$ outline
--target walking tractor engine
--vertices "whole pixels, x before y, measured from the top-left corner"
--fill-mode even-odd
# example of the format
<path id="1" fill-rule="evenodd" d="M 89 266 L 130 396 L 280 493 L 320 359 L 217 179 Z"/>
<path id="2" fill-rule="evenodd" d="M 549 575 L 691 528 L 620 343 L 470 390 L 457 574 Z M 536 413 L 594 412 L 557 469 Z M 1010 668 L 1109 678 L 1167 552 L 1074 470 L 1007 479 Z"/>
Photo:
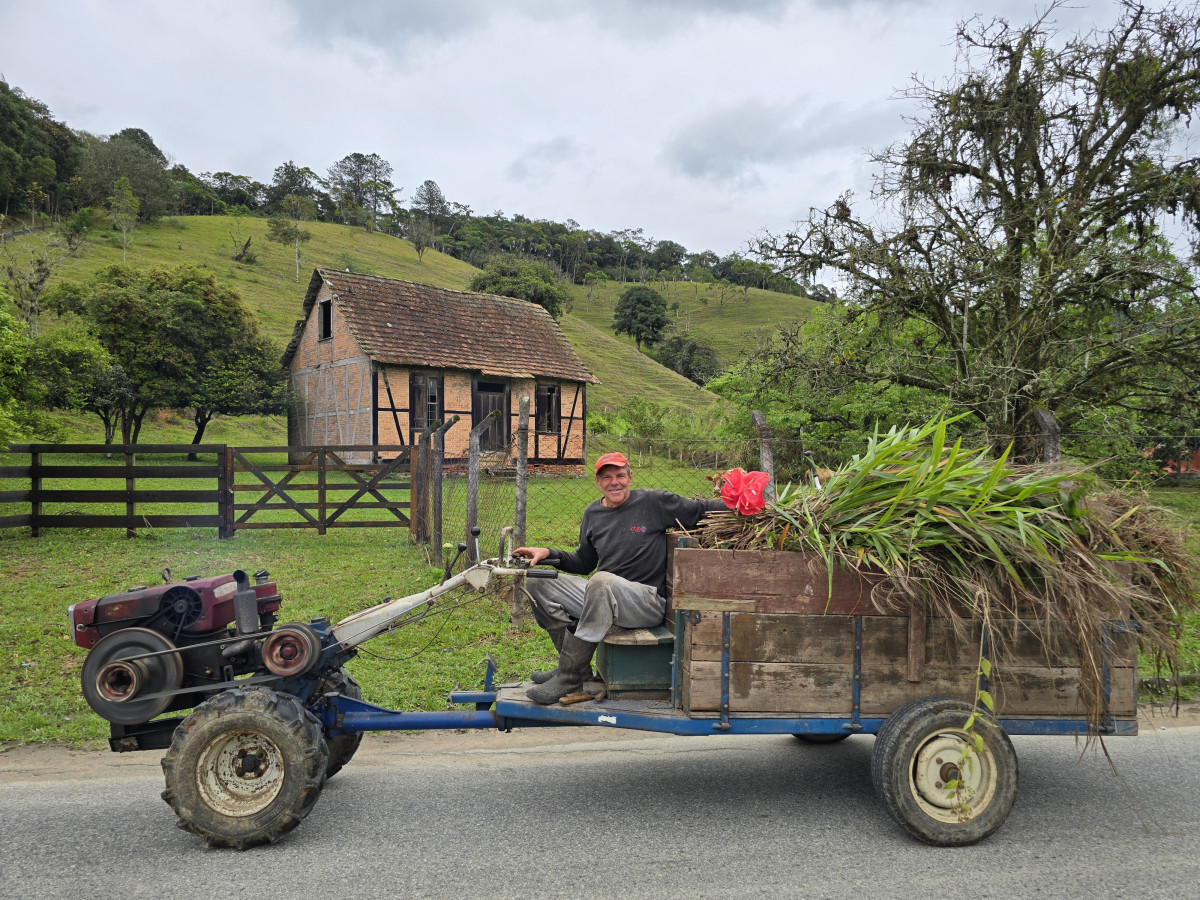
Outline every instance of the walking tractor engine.
<path id="1" fill-rule="evenodd" d="M 139 588 L 71 605 L 68 616 L 75 644 L 90 651 L 83 666 L 82 688 L 85 699 L 96 713 L 113 724 L 111 745 L 115 751 L 166 747 L 177 720 L 146 725 L 163 712 L 191 707 L 235 678 L 275 666 L 285 659 L 292 668 L 305 651 L 292 626 L 272 632 L 282 600 L 267 571 L 258 571 L 252 578 L 242 571 L 211 577 L 192 576 L 173 583 L 169 569 L 163 569 L 163 585 Z M 318 643 L 308 652 L 314 662 Z"/>

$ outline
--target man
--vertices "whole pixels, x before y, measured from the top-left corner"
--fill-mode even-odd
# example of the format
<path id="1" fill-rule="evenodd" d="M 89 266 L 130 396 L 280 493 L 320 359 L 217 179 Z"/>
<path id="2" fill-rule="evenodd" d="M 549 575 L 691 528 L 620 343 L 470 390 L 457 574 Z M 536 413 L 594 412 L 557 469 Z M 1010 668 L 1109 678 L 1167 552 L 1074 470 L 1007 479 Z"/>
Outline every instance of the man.
<path id="1" fill-rule="evenodd" d="M 595 483 L 603 496 L 586 508 L 581 522 L 578 548 L 573 553 L 544 547 L 518 547 L 513 553 L 529 558 L 531 566 L 544 562 L 570 574 L 553 579 L 530 579 L 526 584 L 533 602 L 535 619 L 549 634 L 560 654 L 558 667 L 550 672 L 532 674 L 536 684 L 526 695 L 539 704 L 549 704 L 579 690 L 590 675 L 593 652 L 613 625 L 626 628 L 652 627 L 661 624 L 665 616 L 666 530 L 678 525 L 691 529 L 710 511 L 727 509 L 724 500 L 693 500 L 661 490 L 631 490 L 632 471 L 627 459 L 619 452 L 602 455 L 595 463 Z M 576 576 L 587 575 L 596 572 L 590 579 Z"/>

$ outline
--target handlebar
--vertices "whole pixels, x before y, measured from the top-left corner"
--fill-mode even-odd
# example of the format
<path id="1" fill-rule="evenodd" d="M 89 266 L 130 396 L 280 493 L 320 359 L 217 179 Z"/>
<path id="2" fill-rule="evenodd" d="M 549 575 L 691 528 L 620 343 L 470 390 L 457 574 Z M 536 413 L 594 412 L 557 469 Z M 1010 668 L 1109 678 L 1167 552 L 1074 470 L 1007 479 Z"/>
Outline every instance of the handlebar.
<path id="1" fill-rule="evenodd" d="M 557 570 L 545 569 L 531 569 L 526 569 L 523 573 L 526 577 L 545 578 L 557 578 L 559 573 Z"/>

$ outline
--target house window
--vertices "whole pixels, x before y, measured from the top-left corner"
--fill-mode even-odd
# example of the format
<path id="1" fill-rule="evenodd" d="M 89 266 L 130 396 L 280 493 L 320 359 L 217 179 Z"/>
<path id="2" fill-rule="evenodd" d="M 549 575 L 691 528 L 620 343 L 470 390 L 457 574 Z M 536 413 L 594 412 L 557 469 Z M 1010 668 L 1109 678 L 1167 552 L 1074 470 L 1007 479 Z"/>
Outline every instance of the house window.
<path id="1" fill-rule="evenodd" d="M 494 411 L 498 410 L 500 414 L 499 418 L 491 420 L 490 424 L 480 435 L 480 449 L 484 451 L 503 451 L 507 449 L 508 441 L 508 385 L 502 382 L 476 380 L 473 386 L 472 395 L 472 427 L 476 426 Z"/>
<path id="2" fill-rule="evenodd" d="M 329 298 L 318 302 L 318 340 L 329 340 L 332 336 L 332 302 Z"/>
<path id="3" fill-rule="evenodd" d="M 548 434 L 558 434 L 560 430 L 560 387 L 556 384 L 538 384 L 536 388 L 536 403 L 535 426 L 537 433 Z"/>
<path id="4" fill-rule="evenodd" d="M 420 432 L 436 422 L 443 421 L 443 383 L 441 374 L 429 372 L 411 372 L 410 377 L 410 442 L 415 441 Z"/>

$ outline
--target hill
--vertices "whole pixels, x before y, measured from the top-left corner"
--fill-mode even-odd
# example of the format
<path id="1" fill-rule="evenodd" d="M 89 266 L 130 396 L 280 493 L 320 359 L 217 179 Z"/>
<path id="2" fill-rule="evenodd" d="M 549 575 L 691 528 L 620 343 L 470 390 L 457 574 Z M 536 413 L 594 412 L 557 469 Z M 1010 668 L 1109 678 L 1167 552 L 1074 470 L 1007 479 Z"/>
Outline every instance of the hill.
<path id="1" fill-rule="evenodd" d="M 678 330 L 706 341 L 717 349 L 723 365 L 727 367 L 770 336 L 781 323 L 806 318 L 817 302 L 806 298 L 753 288 L 745 292 L 737 286 L 723 299 L 714 285 L 684 282 L 652 282 L 651 286 L 667 299 L 673 323 Z M 610 334 L 615 306 L 620 294 L 631 285 L 607 281 L 596 286 L 589 301 L 587 287 L 576 285 L 571 289 L 575 300 L 572 313 L 585 322 Z M 620 343 L 633 347 L 632 337 L 620 336 Z"/>
<path id="2" fill-rule="evenodd" d="M 264 331 L 282 346 L 290 339 L 313 267 L 327 266 L 465 291 L 478 268 L 429 249 L 420 262 L 410 242 L 363 229 L 321 222 L 306 223 L 312 240 L 302 245 L 299 282 L 292 248 L 268 241 L 265 219 L 245 217 L 196 216 L 164 219 L 136 230 L 129 245 L 127 263 L 140 267 L 191 264 L 211 270 L 221 282 L 235 289 L 258 315 Z M 574 310 L 559 321 L 564 332 L 589 369 L 603 381 L 588 393 L 593 409 L 622 408 L 630 397 L 641 397 L 663 406 L 691 411 L 712 407 L 718 398 L 637 351 L 630 340 L 616 338 L 609 329 L 618 286 L 610 285 L 601 300 L 593 300 L 589 311 L 581 286 Z M 100 267 L 121 261 L 120 236 L 100 229 L 56 270 L 55 278 L 83 280 Z M 259 259 L 253 265 L 232 260 L 235 241 L 239 246 L 248 238 Z M 70 431 L 75 434 L 82 421 L 71 420 Z M 53 316 L 46 316 L 44 327 L 54 328 Z"/>

